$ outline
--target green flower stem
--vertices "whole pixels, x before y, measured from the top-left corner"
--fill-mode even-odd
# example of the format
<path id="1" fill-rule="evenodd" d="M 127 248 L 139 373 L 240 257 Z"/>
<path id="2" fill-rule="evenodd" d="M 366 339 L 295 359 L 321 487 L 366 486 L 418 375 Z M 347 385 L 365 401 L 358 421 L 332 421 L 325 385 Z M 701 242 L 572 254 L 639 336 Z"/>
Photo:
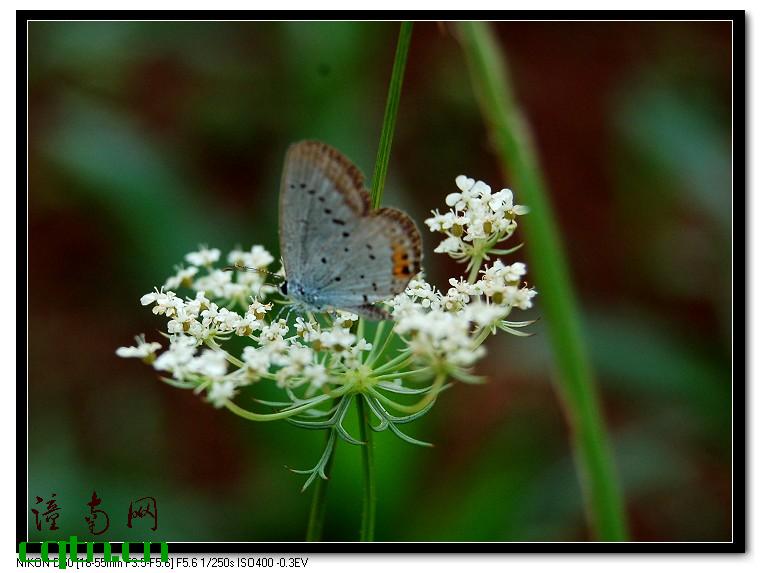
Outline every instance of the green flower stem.
<path id="1" fill-rule="evenodd" d="M 315 484 L 307 527 L 306 536 L 306 541 L 320 541 L 326 514 L 327 500 L 328 480 L 318 479 Z M 328 460 L 323 471 L 329 479 L 334 459 L 337 440 L 333 439 L 331 434 L 334 430 L 330 429 L 326 431 L 326 447 L 330 447 L 330 451 L 328 454 Z M 355 327 L 356 335 L 359 340 L 364 334 L 364 320 L 360 317 Z M 338 404 L 339 399 L 334 399 L 334 407 Z"/>
<path id="2" fill-rule="evenodd" d="M 476 282 L 481 265 L 483 261 L 483 256 L 475 256 L 471 263 L 471 267 L 468 278 L 468 283 L 472 284 Z"/>
<path id="3" fill-rule="evenodd" d="M 406 351 L 401 353 L 378 368 L 374 368 L 374 364 L 369 365 L 374 369 L 374 375 L 382 375 L 394 371 L 399 371 L 408 366 L 413 360 L 411 352 Z"/>
<path id="4" fill-rule="evenodd" d="M 306 533 L 306 541 L 320 541 L 322 536 L 322 532 L 326 514 L 328 481 L 321 479 L 317 479 L 315 484 Z M 335 451 L 338 440 L 331 440 L 331 430 L 326 431 L 326 447 L 332 443 L 329 457 L 324 469 L 325 474 L 329 479 L 335 455 Z"/>
<path id="5" fill-rule="evenodd" d="M 377 209 L 381 203 L 390 156 L 391 149 L 406 63 L 411 39 L 413 22 L 402 22 L 400 28 L 391 79 L 390 79 L 384 117 L 371 188 L 371 204 L 373 209 Z"/>
<path id="6" fill-rule="evenodd" d="M 233 413 L 243 418 L 254 421 L 271 421 L 285 419 L 311 408 L 332 398 L 338 397 L 346 393 L 350 389 L 347 387 L 341 387 L 327 394 L 322 395 L 296 407 L 269 414 L 258 414 L 242 408 L 229 400 L 224 403 L 225 407 Z"/>
<path id="7" fill-rule="evenodd" d="M 374 470 L 374 454 L 370 424 L 369 413 L 365 405 L 365 397 L 359 394 L 356 398 L 359 426 L 360 440 L 365 444 L 361 447 L 362 453 L 362 469 L 364 486 L 360 535 L 360 541 L 374 541 L 376 503 L 376 486 Z"/>
<path id="8" fill-rule="evenodd" d="M 446 373 L 438 373 L 430 389 L 419 401 L 414 404 L 408 405 L 402 405 L 392 400 L 380 393 L 376 394 L 381 401 L 401 412 L 408 414 L 413 414 L 418 412 L 427 406 L 437 397 L 445 383 L 447 378 Z"/>
<path id="9" fill-rule="evenodd" d="M 628 539 L 622 498 L 614 467 L 614 462 L 603 420 L 584 343 L 579 314 L 560 237 L 527 125 L 513 98 L 506 65 L 490 26 L 482 22 L 460 22 L 459 27 L 460 39 L 480 106 L 503 168 L 512 174 L 515 186 L 530 207 L 532 212 L 522 220 L 531 264 L 541 295 L 556 363 L 560 398 L 568 414 L 572 431 L 572 442 L 588 513 L 594 535 L 601 540 L 615 541 Z"/>
<path id="10" fill-rule="evenodd" d="M 392 74 L 389 85 L 385 112 L 371 188 L 371 203 L 373 209 L 377 209 L 381 203 L 388 167 L 407 57 L 411 40 L 413 22 L 401 22 Z M 358 395 L 356 402 L 359 416 L 360 439 L 365 444 L 361 446 L 362 454 L 364 492 L 360 541 L 372 541 L 374 537 L 376 502 L 373 447 L 370 423 L 363 397 Z"/>
<path id="11" fill-rule="evenodd" d="M 228 352 L 222 349 L 220 345 L 216 343 L 213 339 L 209 339 L 205 342 L 210 348 L 217 351 L 221 351 L 224 353 L 226 360 L 235 366 L 241 368 L 245 366 L 245 363 L 236 357 L 232 355 Z"/>
<path id="12" fill-rule="evenodd" d="M 411 370 L 402 372 L 396 372 L 388 374 L 383 374 L 375 377 L 376 380 L 383 381 L 391 381 L 411 377 L 420 377 L 433 371 L 432 367 L 428 366 L 424 366 L 426 367 L 419 368 L 415 370 Z"/>
<path id="13" fill-rule="evenodd" d="M 473 350 L 475 351 L 486 339 L 492 332 L 494 326 L 486 326 L 482 330 L 476 338 L 473 343 Z"/>

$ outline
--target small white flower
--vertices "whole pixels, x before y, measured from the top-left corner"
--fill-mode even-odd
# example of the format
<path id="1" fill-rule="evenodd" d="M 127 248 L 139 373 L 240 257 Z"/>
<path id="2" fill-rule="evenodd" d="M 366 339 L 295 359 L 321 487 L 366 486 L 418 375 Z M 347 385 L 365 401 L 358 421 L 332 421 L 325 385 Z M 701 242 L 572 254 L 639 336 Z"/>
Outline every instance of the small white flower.
<path id="1" fill-rule="evenodd" d="M 165 315 L 168 317 L 177 315 L 179 309 L 184 306 L 184 302 L 171 291 L 163 292 L 163 287 L 160 291 L 156 289 L 152 292 L 141 297 L 140 301 L 143 306 L 154 304 L 152 312 L 158 315 Z"/>
<path id="2" fill-rule="evenodd" d="M 198 272 L 198 267 L 191 266 L 183 269 L 179 269 L 175 275 L 167 279 L 164 284 L 164 287 L 168 289 L 175 289 L 181 287 L 191 288 L 193 285 L 193 278 Z"/>
<path id="3" fill-rule="evenodd" d="M 221 297 L 231 301 L 245 301 L 250 298 L 251 286 L 244 283 L 232 283 L 232 282 L 224 285 L 220 293 Z"/>
<path id="4" fill-rule="evenodd" d="M 439 253 L 457 253 L 462 251 L 463 244 L 461 239 L 454 237 L 448 237 L 439 244 L 434 250 L 434 252 Z"/>
<path id="5" fill-rule="evenodd" d="M 356 341 L 356 336 L 349 331 L 349 329 L 336 325 L 332 329 L 320 332 L 319 340 L 321 348 L 331 349 L 339 352 L 347 349 L 353 345 Z"/>
<path id="6" fill-rule="evenodd" d="M 222 378 L 227 372 L 227 361 L 225 351 L 206 349 L 198 356 L 189 361 L 188 366 L 188 370 L 194 373 L 211 378 Z"/>
<path id="7" fill-rule="evenodd" d="M 232 271 L 224 271 L 219 269 L 215 269 L 207 275 L 196 279 L 194 285 L 197 290 L 206 292 L 209 296 L 216 297 L 224 296 L 225 290 L 232 281 Z"/>
<path id="8" fill-rule="evenodd" d="M 526 275 L 526 265 L 521 262 L 517 262 L 505 267 L 504 278 L 505 282 L 516 282 L 520 280 L 522 276 Z"/>
<path id="9" fill-rule="evenodd" d="M 268 312 L 272 309 L 272 304 L 270 303 L 265 304 L 255 299 L 248 307 L 248 313 L 252 314 L 259 320 L 263 320 Z"/>
<path id="10" fill-rule="evenodd" d="M 460 175 L 456 177 L 455 182 L 456 186 L 463 192 L 467 192 L 471 190 L 475 183 L 475 180 L 464 175 Z"/>
<path id="11" fill-rule="evenodd" d="M 467 306 L 466 311 L 466 315 L 470 321 L 481 327 L 487 327 L 493 325 L 499 320 L 506 316 L 508 309 L 504 307 L 483 302 L 477 301 Z"/>
<path id="12" fill-rule="evenodd" d="M 248 346 L 243 349 L 242 357 L 249 376 L 256 380 L 266 374 L 270 367 L 271 363 L 269 352 L 261 348 L 256 348 L 252 346 Z"/>
<path id="13" fill-rule="evenodd" d="M 359 319 L 358 315 L 347 311 L 338 310 L 336 314 L 335 324 L 343 328 L 349 328 Z"/>
<path id="14" fill-rule="evenodd" d="M 267 267 L 274 261 L 274 257 L 265 249 L 260 245 L 255 245 L 248 251 L 236 249 L 230 252 L 227 258 L 228 262 L 233 265 L 257 269 L 262 269 Z M 257 273 L 248 273 L 252 275 Z"/>
<path id="15" fill-rule="evenodd" d="M 150 362 L 155 358 L 155 352 L 161 348 L 161 344 L 156 342 L 146 342 L 144 335 L 135 336 L 136 346 L 125 347 L 121 347 L 116 350 L 117 357 L 128 358 L 132 357 L 136 358 L 140 358 Z"/>
<path id="16" fill-rule="evenodd" d="M 311 363 L 314 354 L 312 350 L 305 346 L 301 346 L 293 345 L 290 350 L 289 357 L 290 365 L 302 368 Z"/>
<path id="17" fill-rule="evenodd" d="M 187 333 L 190 331 L 192 323 L 197 321 L 191 316 L 186 315 L 185 309 L 183 309 L 176 317 L 171 319 L 167 324 L 167 331 L 171 334 L 180 334 Z"/>
<path id="18" fill-rule="evenodd" d="M 185 257 L 186 261 L 195 266 L 209 266 L 218 261 L 221 254 L 220 250 L 215 248 L 210 249 L 203 246 L 198 249 L 198 251 L 189 253 Z"/>
<path id="19" fill-rule="evenodd" d="M 425 224 L 429 227 L 432 232 L 438 231 L 443 232 L 450 230 L 456 224 L 456 217 L 454 213 L 450 211 L 441 215 L 437 210 L 433 212 L 434 216 L 425 220 Z"/>
<path id="20" fill-rule="evenodd" d="M 283 318 L 277 321 L 263 326 L 259 338 L 264 343 L 270 343 L 280 341 L 288 334 L 288 327 L 286 322 Z"/>
<path id="21" fill-rule="evenodd" d="M 301 317 L 297 317 L 295 323 L 296 334 L 302 338 L 307 342 L 312 342 L 319 339 L 320 329 L 319 324 L 310 321 L 306 321 Z"/>
<path id="22" fill-rule="evenodd" d="M 448 206 L 453 207 L 461 201 L 462 197 L 462 193 L 449 193 L 445 198 L 445 204 Z"/>
<path id="23" fill-rule="evenodd" d="M 242 317 L 237 313 L 226 308 L 220 308 L 215 318 L 215 323 L 220 331 L 225 332 L 229 332 L 237 329 L 242 321 Z"/>
<path id="24" fill-rule="evenodd" d="M 525 287 L 523 288 L 510 287 L 513 289 L 508 298 L 509 303 L 513 306 L 522 310 L 526 310 L 532 307 L 532 300 L 537 293 L 534 289 Z"/>
<path id="25" fill-rule="evenodd" d="M 188 365 L 193 360 L 196 350 L 196 339 L 186 336 L 176 336 L 171 339 L 169 349 L 158 356 L 153 365 L 156 370 L 170 372 L 175 379 L 182 380 L 190 371 Z"/>
<path id="26" fill-rule="evenodd" d="M 194 299 L 187 298 L 184 307 L 187 316 L 190 317 L 196 318 L 201 315 L 202 312 L 210 307 L 211 302 L 205 295 L 205 291 L 198 291 Z"/>
<path id="27" fill-rule="evenodd" d="M 207 394 L 207 399 L 214 407 L 219 408 L 223 407 L 227 401 L 233 398 L 236 393 L 236 386 L 233 380 L 226 380 L 213 382 Z"/>
<path id="28" fill-rule="evenodd" d="M 489 207 L 495 212 L 500 212 L 512 208 L 513 204 L 513 192 L 509 189 L 505 188 L 492 195 L 489 201 Z"/>
<path id="29" fill-rule="evenodd" d="M 324 383 L 328 381 L 328 376 L 327 371 L 324 365 L 315 363 L 312 363 L 305 366 L 302 374 L 307 381 L 313 386 L 317 388 L 321 387 Z"/>

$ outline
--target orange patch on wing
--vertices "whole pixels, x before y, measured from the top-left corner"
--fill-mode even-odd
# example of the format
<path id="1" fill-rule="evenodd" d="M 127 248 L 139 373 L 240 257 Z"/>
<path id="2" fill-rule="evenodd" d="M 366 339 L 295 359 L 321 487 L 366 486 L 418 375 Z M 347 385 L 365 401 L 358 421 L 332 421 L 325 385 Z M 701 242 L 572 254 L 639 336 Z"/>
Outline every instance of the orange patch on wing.
<path id="1" fill-rule="evenodd" d="M 400 243 L 392 243 L 392 250 L 393 274 L 396 279 L 405 279 L 410 278 L 413 274 L 413 262 L 411 261 L 409 253 L 406 247 Z"/>

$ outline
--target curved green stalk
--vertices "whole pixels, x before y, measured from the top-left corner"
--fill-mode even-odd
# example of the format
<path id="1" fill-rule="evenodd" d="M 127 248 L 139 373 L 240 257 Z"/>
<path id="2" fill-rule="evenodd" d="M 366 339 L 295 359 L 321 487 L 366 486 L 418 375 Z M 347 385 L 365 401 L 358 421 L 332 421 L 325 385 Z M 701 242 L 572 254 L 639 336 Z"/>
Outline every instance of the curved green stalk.
<path id="1" fill-rule="evenodd" d="M 522 221 L 530 261 L 540 292 L 556 362 L 561 400 L 568 414 L 572 430 L 572 443 L 593 531 L 597 538 L 607 541 L 626 540 L 627 531 L 622 498 L 614 467 L 614 461 L 602 417 L 585 346 L 577 305 L 560 237 L 527 125 L 512 96 L 506 65 L 489 24 L 481 22 L 461 22 L 459 26 L 460 38 L 470 71 L 472 83 L 503 168 L 511 174 L 516 188 L 532 211 Z"/>
<path id="2" fill-rule="evenodd" d="M 343 387 L 329 393 L 317 397 L 301 405 L 270 414 L 260 414 L 248 411 L 228 399 L 223 405 L 233 413 L 243 418 L 254 421 L 270 421 L 286 419 L 299 413 L 307 410 L 331 398 L 335 398 L 344 394 L 348 391 L 348 387 Z"/>

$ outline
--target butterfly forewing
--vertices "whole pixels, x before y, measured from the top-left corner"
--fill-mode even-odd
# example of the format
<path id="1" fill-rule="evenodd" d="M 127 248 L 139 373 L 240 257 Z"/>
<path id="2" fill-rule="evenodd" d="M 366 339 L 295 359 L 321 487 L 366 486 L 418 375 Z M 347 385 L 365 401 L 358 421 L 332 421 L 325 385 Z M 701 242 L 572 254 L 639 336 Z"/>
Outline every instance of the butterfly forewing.
<path id="1" fill-rule="evenodd" d="M 293 145 L 287 150 L 280 194 L 280 234 L 281 252 L 288 280 L 300 280 L 314 270 L 310 264 L 310 256 L 315 251 L 313 241 L 323 241 L 331 238 L 335 225 L 332 220 L 354 220 L 368 210 L 366 194 L 362 191 L 362 174 L 344 156 L 326 144 L 314 141 L 305 141 Z"/>

